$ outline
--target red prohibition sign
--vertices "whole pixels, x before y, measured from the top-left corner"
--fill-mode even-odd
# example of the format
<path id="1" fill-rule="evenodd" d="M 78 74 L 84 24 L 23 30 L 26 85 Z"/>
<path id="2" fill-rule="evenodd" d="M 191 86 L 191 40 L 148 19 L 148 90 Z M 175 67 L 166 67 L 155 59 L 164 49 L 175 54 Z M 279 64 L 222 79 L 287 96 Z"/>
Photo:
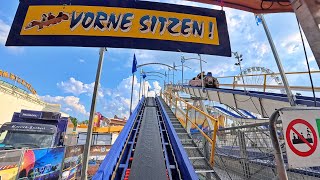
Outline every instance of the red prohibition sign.
<path id="1" fill-rule="evenodd" d="M 312 155 L 310 154 L 314 153 L 317 147 L 317 145 L 318 141 L 316 132 L 310 123 L 309 124 L 306 120 L 300 119 L 296 119 L 292 121 L 291 121 L 288 126 L 286 132 L 286 137 L 287 143 L 291 150 L 296 154 L 302 157 L 306 157 Z M 293 126 L 297 124 L 302 124 L 309 128 L 311 132 L 314 139 L 313 144 L 309 143 Z M 293 144 L 290 138 L 290 132 L 293 131 L 309 148 L 311 149 L 305 152 L 298 150 Z"/>

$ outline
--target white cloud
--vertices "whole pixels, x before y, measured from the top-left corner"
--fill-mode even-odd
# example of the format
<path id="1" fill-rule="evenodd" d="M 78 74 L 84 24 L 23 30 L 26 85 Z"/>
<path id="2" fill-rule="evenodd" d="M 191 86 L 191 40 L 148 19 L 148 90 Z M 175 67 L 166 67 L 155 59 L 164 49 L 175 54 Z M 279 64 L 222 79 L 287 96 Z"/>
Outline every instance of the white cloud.
<path id="1" fill-rule="evenodd" d="M 89 84 L 86 84 L 78 80 L 77 80 L 73 77 L 72 77 L 67 81 L 66 82 L 62 81 L 59 83 L 57 83 L 57 86 L 63 90 L 64 92 L 74 94 L 72 95 L 77 95 L 77 96 L 81 94 L 85 94 L 89 96 L 92 96 L 93 91 L 94 87 L 94 82 Z M 99 88 L 98 95 L 98 97 L 104 97 L 104 96 L 103 92 L 101 88 Z"/>
<path id="2" fill-rule="evenodd" d="M 5 45 L 7 38 L 9 34 L 10 29 L 10 25 L 6 24 L 3 20 L 0 19 L 0 45 L 3 46 Z M 20 53 L 24 51 L 23 47 L 18 47 L 10 46 L 12 47 L 7 47 L 8 49 L 9 50 L 16 53 Z"/>
<path id="3" fill-rule="evenodd" d="M 73 111 L 73 110 L 82 114 L 86 116 L 89 116 L 89 112 L 87 112 L 84 105 L 80 103 L 80 98 L 73 96 L 65 96 L 67 97 L 59 96 L 54 96 L 47 95 L 43 96 L 40 96 L 41 99 L 45 101 L 50 103 L 54 103 L 61 104 L 63 109 L 67 111 Z"/>
<path id="4" fill-rule="evenodd" d="M 3 45 L 4 45 L 8 36 L 10 30 L 10 26 L 0 19 L 0 44 Z"/>
<path id="5" fill-rule="evenodd" d="M 316 56 L 312 55 L 308 57 L 308 61 L 310 65 L 310 62 L 314 62 L 315 61 L 315 57 Z M 307 63 L 305 59 L 302 60 L 303 64 L 307 66 Z M 313 69 L 315 69 L 314 67 Z"/>
<path id="6" fill-rule="evenodd" d="M 131 98 L 131 88 L 132 76 L 128 76 L 130 77 L 124 79 L 119 83 L 115 89 L 108 89 L 106 95 L 109 97 L 104 98 L 102 103 L 104 104 L 103 110 L 102 114 L 106 114 L 107 117 L 112 117 L 116 115 L 120 117 L 129 117 L 130 104 Z M 159 94 L 161 89 L 159 82 L 156 81 L 152 82 L 153 86 L 151 86 L 149 82 L 145 82 L 144 88 L 142 85 L 142 89 L 146 92 L 148 96 L 154 96 L 156 93 Z M 140 83 L 137 82 L 137 78 L 135 76 L 134 84 L 132 106 L 132 110 L 135 110 L 134 109 L 138 103 L 139 99 L 139 93 Z M 148 86 L 150 89 L 149 93 L 148 91 Z"/>
<path id="7" fill-rule="evenodd" d="M 153 84 L 154 89 L 155 93 L 158 93 L 156 94 L 160 93 L 161 89 L 161 87 L 158 81 L 154 81 Z"/>
<path id="8" fill-rule="evenodd" d="M 299 33 L 294 33 L 296 34 L 292 34 L 288 36 L 282 41 L 281 46 L 286 49 L 288 54 L 290 54 L 294 53 L 298 51 L 302 42 L 301 43 L 301 38 Z"/>
<path id="9" fill-rule="evenodd" d="M 73 110 L 70 108 L 64 108 L 65 111 L 70 112 Z"/>
<path id="10" fill-rule="evenodd" d="M 80 64 L 81 63 L 84 63 L 86 61 L 83 59 L 79 59 Z"/>

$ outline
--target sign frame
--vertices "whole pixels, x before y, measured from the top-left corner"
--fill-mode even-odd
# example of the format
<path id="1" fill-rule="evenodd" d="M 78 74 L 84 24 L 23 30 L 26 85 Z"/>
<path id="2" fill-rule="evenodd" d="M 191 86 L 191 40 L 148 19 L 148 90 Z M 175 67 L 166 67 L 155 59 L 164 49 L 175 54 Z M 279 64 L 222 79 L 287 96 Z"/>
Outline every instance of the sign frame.
<path id="1" fill-rule="evenodd" d="M 122 1 L 113 0 L 107 1 L 93 1 L 71 0 L 63 0 L 58 2 L 54 0 L 41 1 L 37 0 L 26 0 L 20 2 L 19 6 L 6 43 L 6 46 L 69 46 L 92 47 L 102 47 L 125 48 L 171 51 L 179 51 L 193 53 L 216 55 L 231 57 L 231 49 L 227 25 L 225 13 L 223 10 L 217 10 L 195 7 L 186 6 L 171 4 L 142 1 L 132 1 L 128 0 Z M 52 6 L 63 5 L 70 6 L 95 6 L 121 8 L 129 8 L 141 10 L 150 10 L 168 12 L 175 14 L 180 13 L 184 14 L 211 17 L 216 18 L 219 42 L 218 45 L 208 44 L 204 44 L 200 41 L 196 43 L 194 42 L 186 42 L 180 41 L 152 39 L 129 37 L 102 36 L 66 35 L 21 35 L 21 32 L 26 15 L 30 6 Z"/>
<path id="2" fill-rule="evenodd" d="M 302 109 L 298 111 L 294 111 L 290 110 L 287 111 L 283 109 L 279 111 L 283 126 L 283 133 L 285 141 L 286 147 L 286 153 L 287 155 L 289 168 L 308 167 L 319 166 L 320 152 L 320 146 L 319 148 L 320 141 L 319 137 L 320 133 L 320 129 L 317 129 L 317 119 L 319 119 L 319 114 L 320 110 L 316 109 Z"/>

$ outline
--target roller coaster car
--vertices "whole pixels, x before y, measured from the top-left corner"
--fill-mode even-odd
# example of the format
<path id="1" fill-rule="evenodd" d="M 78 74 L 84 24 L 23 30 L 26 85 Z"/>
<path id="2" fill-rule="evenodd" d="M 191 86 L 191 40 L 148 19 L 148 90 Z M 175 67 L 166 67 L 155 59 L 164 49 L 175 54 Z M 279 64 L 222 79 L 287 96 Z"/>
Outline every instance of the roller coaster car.
<path id="1" fill-rule="evenodd" d="M 219 83 L 217 79 L 213 77 L 211 72 L 208 72 L 206 76 L 202 75 L 204 76 L 204 84 L 206 88 L 219 88 Z M 196 76 L 198 77 L 194 77 L 191 81 L 190 79 L 189 84 L 191 86 L 197 87 L 201 87 L 201 73 L 200 73 Z M 204 72 L 203 73 L 204 75 Z"/>

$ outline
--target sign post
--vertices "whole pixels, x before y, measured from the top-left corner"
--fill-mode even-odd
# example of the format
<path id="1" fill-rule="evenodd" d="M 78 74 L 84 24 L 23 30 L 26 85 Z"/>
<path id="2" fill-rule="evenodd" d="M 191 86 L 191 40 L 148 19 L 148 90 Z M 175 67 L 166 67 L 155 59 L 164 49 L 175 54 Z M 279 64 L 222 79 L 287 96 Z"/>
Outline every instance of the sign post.
<path id="1" fill-rule="evenodd" d="M 309 110 L 307 111 L 281 111 L 280 114 L 282 120 L 283 126 L 283 134 L 285 139 L 286 145 L 286 149 L 288 160 L 289 168 L 306 167 L 319 166 L 320 154 L 319 140 L 320 136 L 319 130 L 320 120 L 319 110 Z"/>
<path id="2" fill-rule="evenodd" d="M 90 154 L 90 150 L 92 139 L 93 125 L 93 121 L 95 112 L 96 104 L 98 89 L 102 67 L 104 58 L 104 53 L 106 50 L 106 48 L 100 48 L 99 56 L 99 60 L 97 69 L 95 82 L 94 87 L 90 112 L 90 116 L 89 118 L 87 134 L 86 141 L 84 148 L 83 159 L 83 164 L 82 169 L 81 180 L 86 180 L 87 178 L 87 173 L 89 158 Z"/>

